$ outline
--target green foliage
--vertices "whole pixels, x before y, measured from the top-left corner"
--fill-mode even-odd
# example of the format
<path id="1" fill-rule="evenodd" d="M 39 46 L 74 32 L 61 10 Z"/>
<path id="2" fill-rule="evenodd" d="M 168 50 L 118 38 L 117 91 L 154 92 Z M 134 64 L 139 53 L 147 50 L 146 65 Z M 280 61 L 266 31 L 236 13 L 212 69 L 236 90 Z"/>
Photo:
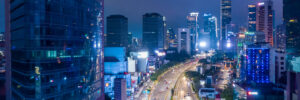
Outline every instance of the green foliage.
<path id="1" fill-rule="evenodd" d="M 150 79 L 153 81 L 157 80 L 158 76 L 159 76 L 170 68 L 174 66 L 180 62 L 169 62 L 168 64 L 162 65 L 158 70 L 157 69 L 155 73 L 150 76 Z"/>
<path id="2" fill-rule="evenodd" d="M 234 94 L 234 89 L 232 85 L 227 85 L 227 86 L 221 93 L 221 97 L 226 99 L 227 100 L 233 100 Z"/>
<path id="3" fill-rule="evenodd" d="M 166 59 L 170 60 L 170 62 L 166 64 L 161 66 L 157 71 L 156 69 L 156 72 L 150 76 L 150 79 L 153 81 L 157 80 L 158 77 L 170 68 L 176 65 L 177 64 L 181 63 L 182 62 L 183 62 L 191 57 L 192 56 L 189 56 L 186 52 L 182 51 L 183 52 L 172 54 L 170 54 L 166 56 Z"/>

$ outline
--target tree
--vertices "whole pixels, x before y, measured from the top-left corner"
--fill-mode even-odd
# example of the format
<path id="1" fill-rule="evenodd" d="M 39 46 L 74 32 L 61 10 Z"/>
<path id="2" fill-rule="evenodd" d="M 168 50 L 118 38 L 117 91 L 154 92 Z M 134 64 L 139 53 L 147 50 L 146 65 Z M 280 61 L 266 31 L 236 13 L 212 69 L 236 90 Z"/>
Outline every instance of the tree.
<path id="1" fill-rule="evenodd" d="M 233 100 L 234 94 L 234 89 L 232 85 L 227 85 L 227 87 L 222 91 L 221 96 L 221 97 L 226 99 L 227 100 Z"/>

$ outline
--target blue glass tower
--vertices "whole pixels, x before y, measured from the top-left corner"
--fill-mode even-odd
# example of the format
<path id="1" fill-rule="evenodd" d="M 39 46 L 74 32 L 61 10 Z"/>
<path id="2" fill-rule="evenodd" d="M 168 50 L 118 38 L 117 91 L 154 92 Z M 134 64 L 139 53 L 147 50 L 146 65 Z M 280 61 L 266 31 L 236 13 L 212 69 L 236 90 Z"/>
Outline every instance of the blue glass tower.
<path id="1" fill-rule="evenodd" d="M 87 99 L 91 100 L 100 99 L 104 99 L 103 80 L 103 0 L 10 0 L 5 2 L 9 4 L 10 14 L 10 33 L 5 34 L 12 37 L 7 40 L 11 43 L 7 46 L 11 46 L 10 50 L 11 57 L 8 61 L 7 67 L 11 68 L 11 77 L 7 80 L 11 82 L 11 87 L 7 87 L 12 91 L 11 99 L 18 100 L 26 99 L 27 100 L 33 99 L 38 100 L 55 100 L 78 99 Z"/>

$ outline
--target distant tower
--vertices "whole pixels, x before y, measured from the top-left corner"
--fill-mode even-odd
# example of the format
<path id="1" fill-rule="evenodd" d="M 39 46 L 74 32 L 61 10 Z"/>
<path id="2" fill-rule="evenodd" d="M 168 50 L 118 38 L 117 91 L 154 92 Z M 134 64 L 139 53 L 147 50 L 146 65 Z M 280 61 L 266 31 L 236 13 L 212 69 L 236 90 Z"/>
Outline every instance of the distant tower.
<path id="1" fill-rule="evenodd" d="M 128 18 L 122 15 L 111 15 L 107 17 L 107 29 L 106 42 L 105 46 L 108 47 L 126 47 L 127 50 L 129 46 L 129 41 L 128 24 Z"/>
<path id="2" fill-rule="evenodd" d="M 271 43 L 270 44 L 272 47 L 274 43 L 273 38 L 273 23 L 274 25 L 273 19 L 274 13 L 273 6 L 273 2 L 270 0 L 269 1 L 263 2 L 261 2 L 257 4 L 256 13 L 256 31 L 264 32 L 266 40 L 265 42 Z"/>
<path id="3" fill-rule="evenodd" d="M 191 42 L 190 35 L 190 30 L 187 28 L 179 28 L 178 31 L 178 52 L 183 52 L 181 51 L 185 52 L 190 55 L 191 53 L 191 46 L 190 48 L 191 44 L 190 46 Z"/>
<path id="4" fill-rule="evenodd" d="M 255 32 L 256 30 L 256 5 L 248 5 L 248 31 L 251 32 Z"/>
<path id="5" fill-rule="evenodd" d="M 224 49 L 223 48 L 225 47 L 226 41 L 227 40 L 226 37 L 227 33 L 226 32 L 226 26 L 229 24 L 231 24 L 232 16 L 231 17 L 232 7 L 232 1 L 230 0 L 221 0 L 221 16 L 220 20 L 221 18 L 220 31 L 221 34 L 220 39 L 220 48 Z"/>
<path id="6" fill-rule="evenodd" d="M 147 13 L 143 15 L 143 37 L 142 39 L 143 47 L 148 50 L 150 54 L 153 54 L 155 50 L 159 49 L 163 49 L 164 47 L 164 25 L 163 16 L 157 13 Z"/>
<path id="7" fill-rule="evenodd" d="M 218 40 L 219 36 L 217 32 L 217 19 L 214 15 L 213 17 L 210 13 L 206 13 L 203 15 L 204 19 L 204 32 L 207 32 L 211 35 L 209 35 L 209 40 L 210 40 L 208 44 L 210 44 L 209 48 L 210 47 L 212 49 L 218 49 L 218 45 L 216 45 L 220 42 Z"/>
<path id="8" fill-rule="evenodd" d="M 187 26 L 190 31 L 190 33 L 191 37 L 190 35 L 191 42 L 190 46 L 191 48 L 191 52 L 193 55 L 196 51 L 196 44 L 198 40 L 200 28 L 199 30 L 200 26 L 199 25 L 199 13 L 197 12 L 192 12 L 188 15 L 190 16 L 187 16 Z"/>

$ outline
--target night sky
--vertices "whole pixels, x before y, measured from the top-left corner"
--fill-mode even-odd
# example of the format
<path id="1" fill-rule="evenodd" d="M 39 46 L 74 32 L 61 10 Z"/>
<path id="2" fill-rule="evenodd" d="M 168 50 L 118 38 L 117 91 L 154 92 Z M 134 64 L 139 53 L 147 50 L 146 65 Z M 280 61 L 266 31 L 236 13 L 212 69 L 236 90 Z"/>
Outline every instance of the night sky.
<path id="1" fill-rule="evenodd" d="M 108 16 L 112 14 L 120 14 L 124 15 L 128 17 L 129 23 L 129 32 L 133 32 L 135 37 L 141 37 L 142 31 L 142 15 L 148 12 L 157 12 L 167 17 L 167 25 L 175 29 L 175 32 L 178 27 L 186 27 L 186 17 L 189 12 L 196 11 L 200 12 L 201 15 L 206 12 L 210 12 L 211 13 L 219 18 L 220 12 L 220 0 L 105 0 L 105 16 Z M 234 24 L 246 26 L 247 22 L 248 11 L 247 6 L 248 4 L 252 4 L 259 1 L 264 1 L 262 0 L 232 0 L 233 11 L 232 14 Z M 274 0 L 275 16 L 275 25 L 282 24 L 282 0 Z"/>

